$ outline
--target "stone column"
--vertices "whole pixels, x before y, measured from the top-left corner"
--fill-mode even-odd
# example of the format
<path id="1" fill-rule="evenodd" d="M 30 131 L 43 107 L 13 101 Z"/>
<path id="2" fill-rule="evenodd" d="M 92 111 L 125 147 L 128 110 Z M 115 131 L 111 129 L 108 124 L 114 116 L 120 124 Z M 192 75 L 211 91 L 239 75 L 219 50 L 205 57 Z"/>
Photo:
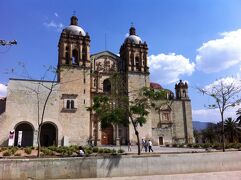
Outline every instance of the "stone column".
<path id="1" fill-rule="evenodd" d="M 38 143 L 37 139 L 38 135 L 38 130 L 34 130 L 33 135 L 33 147 L 37 147 Z"/>

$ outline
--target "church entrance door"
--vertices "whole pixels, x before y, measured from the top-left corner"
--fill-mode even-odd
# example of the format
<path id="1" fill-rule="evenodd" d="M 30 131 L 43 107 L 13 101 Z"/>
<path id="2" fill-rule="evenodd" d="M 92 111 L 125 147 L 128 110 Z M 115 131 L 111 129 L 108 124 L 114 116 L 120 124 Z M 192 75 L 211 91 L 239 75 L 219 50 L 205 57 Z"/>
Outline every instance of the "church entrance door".
<path id="1" fill-rule="evenodd" d="M 56 146 L 57 144 L 57 130 L 56 125 L 55 125 L 51 123 L 45 123 L 42 125 L 40 137 L 40 142 L 41 146 L 47 147 L 50 146 Z"/>
<path id="2" fill-rule="evenodd" d="M 17 146 L 25 147 L 28 146 L 33 146 L 33 132 L 34 128 L 33 127 L 30 123 L 26 122 L 22 122 L 17 125 L 16 124 L 15 131 L 15 140 L 14 145 Z"/>
<path id="3" fill-rule="evenodd" d="M 101 144 L 104 145 L 108 145 L 113 144 L 113 127 L 111 124 L 110 126 L 106 127 L 108 128 L 102 129 L 101 140 Z"/>
<path id="4" fill-rule="evenodd" d="M 159 145 L 163 145 L 163 137 L 159 137 Z"/>

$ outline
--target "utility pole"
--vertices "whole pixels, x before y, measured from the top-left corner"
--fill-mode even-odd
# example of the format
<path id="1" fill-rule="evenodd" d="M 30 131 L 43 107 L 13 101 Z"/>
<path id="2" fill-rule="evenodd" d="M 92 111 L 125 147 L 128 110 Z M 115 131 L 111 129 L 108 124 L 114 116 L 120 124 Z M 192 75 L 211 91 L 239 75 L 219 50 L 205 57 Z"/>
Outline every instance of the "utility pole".
<path id="1" fill-rule="evenodd" d="M 10 46 L 18 44 L 17 43 L 17 41 L 15 40 L 10 41 L 0 40 L 0 45 L 3 46 L 7 45 Z"/>

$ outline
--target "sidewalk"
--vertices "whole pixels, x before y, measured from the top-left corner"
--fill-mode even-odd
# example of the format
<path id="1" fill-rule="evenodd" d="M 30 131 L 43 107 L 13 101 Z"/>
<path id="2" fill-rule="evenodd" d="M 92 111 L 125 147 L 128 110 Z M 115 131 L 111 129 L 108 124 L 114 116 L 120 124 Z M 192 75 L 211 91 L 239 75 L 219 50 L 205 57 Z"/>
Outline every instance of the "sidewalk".
<path id="1" fill-rule="evenodd" d="M 165 175 L 160 175 L 142 176 L 123 177 L 114 177 L 96 178 L 85 178 L 80 180 L 241 180 L 241 171 L 227 171 L 225 172 L 215 172 L 201 173 L 183 174 Z"/>

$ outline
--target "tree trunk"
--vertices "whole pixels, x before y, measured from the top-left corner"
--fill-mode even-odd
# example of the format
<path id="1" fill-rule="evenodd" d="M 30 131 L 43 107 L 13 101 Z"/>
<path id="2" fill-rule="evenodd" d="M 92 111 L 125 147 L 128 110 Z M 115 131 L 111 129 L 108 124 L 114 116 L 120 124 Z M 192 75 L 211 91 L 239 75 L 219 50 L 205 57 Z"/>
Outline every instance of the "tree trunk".
<path id="1" fill-rule="evenodd" d="M 37 150 L 38 150 L 37 155 L 37 157 L 40 157 L 40 151 L 41 147 L 40 140 L 41 131 L 41 127 L 39 124 L 38 130 L 38 134 L 37 141 L 38 145 Z"/>
<path id="2" fill-rule="evenodd" d="M 141 153 L 140 146 L 139 133 L 137 129 L 133 119 L 131 115 L 129 113 L 129 116 L 131 120 L 131 122 L 133 126 L 135 133 L 135 134 L 137 138 L 138 154 L 139 156 Z"/>
<path id="3" fill-rule="evenodd" d="M 140 132 L 136 131 L 135 132 L 137 139 L 138 153 L 139 156 L 141 152 L 140 147 L 139 133 Z"/>
<path id="4" fill-rule="evenodd" d="M 224 121 L 223 112 L 221 113 L 222 125 L 222 147 L 224 153 L 225 151 L 225 142 L 224 129 Z"/>

